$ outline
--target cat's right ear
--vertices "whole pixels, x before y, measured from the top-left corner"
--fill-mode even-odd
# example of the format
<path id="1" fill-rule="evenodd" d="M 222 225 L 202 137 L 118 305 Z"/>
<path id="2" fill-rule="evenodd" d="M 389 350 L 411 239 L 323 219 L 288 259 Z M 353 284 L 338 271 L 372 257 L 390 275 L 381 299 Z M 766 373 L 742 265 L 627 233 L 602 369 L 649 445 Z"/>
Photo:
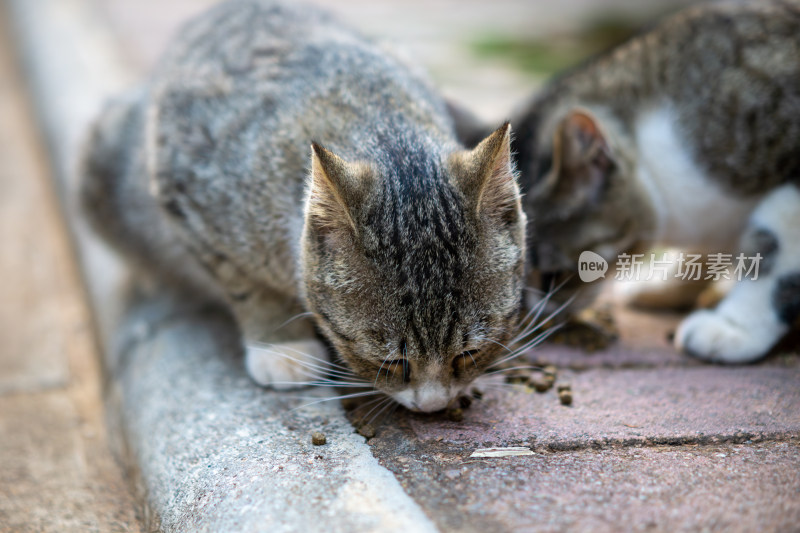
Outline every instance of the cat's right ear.
<path id="1" fill-rule="evenodd" d="M 365 200 L 372 182 L 372 174 L 369 168 L 364 165 L 346 162 L 336 155 L 318 144 L 312 142 L 311 159 L 311 171 L 309 191 L 306 209 L 307 222 L 313 225 L 316 230 L 325 233 L 341 231 L 358 232 L 354 217 L 357 210 Z"/>
<path id="2" fill-rule="evenodd" d="M 598 199 L 615 169 L 617 165 L 612 151 L 596 117 L 586 110 L 577 108 L 570 111 L 559 125 L 553 139 L 553 167 L 542 188 L 549 191 L 548 198 L 557 200 L 563 208 L 568 204 L 573 208 L 579 208 Z"/>
<path id="3" fill-rule="evenodd" d="M 472 150 L 455 154 L 450 161 L 458 184 L 465 197 L 477 214 L 508 223 L 521 220 L 520 192 L 516 180 L 516 171 L 511 152 L 511 125 L 506 123 L 483 140 Z"/>

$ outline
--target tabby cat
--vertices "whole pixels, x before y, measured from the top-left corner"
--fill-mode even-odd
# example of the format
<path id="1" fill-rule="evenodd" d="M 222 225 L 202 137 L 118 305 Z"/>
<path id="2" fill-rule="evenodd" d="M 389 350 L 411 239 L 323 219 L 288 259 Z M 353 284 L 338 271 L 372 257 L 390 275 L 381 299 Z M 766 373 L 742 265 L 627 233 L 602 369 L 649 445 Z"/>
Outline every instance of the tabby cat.
<path id="1" fill-rule="evenodd" d="M 664 245 L 695 252 L 732 254 L 732 264 L 740 251 L 748 258 L 761 254 L 758 273 L 738 282 L 715 310 L 696 310 L 683 321 L 675 337 L 676 346 L 704 360 L 747 363 L 763 356 L 790 328 L 800 314 L 800 10 L 797 0 L 710 3 L 680 12 L 618 47 L 557 78 L 531 100 L 513 119 L 526 213 L 530 216 L 529 253 L 531 264 L 545 279 L 577 271 L 579 254 L 589 249 L 614 264 L 619 254 Z M 587 304 L 594 289 L 574 277 L 570 287 L 585 286 L 580 305 Z M 563 301 L 573 292 L 567 288 L 555 296 Z"/>
<path id="2" fill-rule="evenodd" d="M 255 382 L 283 389 L 308 380 L 328 354 L 324 338 L 356 377 L 345 378 L 374 386 L 412 410 L 441 410 L 500 356 L 517 323 L 524 280 L 525 224 L 510 148 L 510 127 L 506 124 L 470 151 L 458 142 L 444 102 L 417 73 L 325 13 L 310 7 L 255 0 L 226 2 L 186 26 L 146 84 L 108 106 L 96 125 L 85 157 L 83 203 L 96 229 L 148 278 L 227 302 L 244 333 L 246 367 Z"/>

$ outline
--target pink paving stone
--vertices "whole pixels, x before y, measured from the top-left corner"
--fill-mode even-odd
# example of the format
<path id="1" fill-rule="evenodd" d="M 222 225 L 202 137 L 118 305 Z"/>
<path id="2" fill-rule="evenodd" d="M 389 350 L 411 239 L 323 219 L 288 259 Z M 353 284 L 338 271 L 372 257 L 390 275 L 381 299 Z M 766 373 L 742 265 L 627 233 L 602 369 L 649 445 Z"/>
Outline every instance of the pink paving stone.
<path id="1" fill-rule="evenodd" d="M 800 523 L 800 448 L 795 441 L 756 444 L 634 448 L 613 448 L 565 453 L 538 453 L 532 456 L 494 459 L 470 459 L 425 447 L 398 457 L 395 446 L 375 444 L 375 452 L 383 464 L 394 471 L 406 489 L 443 531 L 581 531 L 604 532 L 629 531 L 797 531 Z"/>
<path id="2" fill-rule="evenodd" d="M 543 394 L 524 392 L 519 386 L 505 390 L 487 390 L 483 400 L 474 402 L 461 423 L 450 422 L 440 417 L 400 414 L 408 418 L 408 427 L 419 440 L 449 443 L 470 449 L 485 445 L 497 446 L 522 444 L 553 449 L 578 449 L 615 443 L 633 444 L 695 442 L 713 442 L 717 439 L 739 441 L 789 435 L 800 435 L 800 368 L 769 366 L 747 367 L 702 367 L 641 370 L 595 370 L 584 372 L 560 372 L 558 383 L 571 382 L 575 403 L 569 407 L 560 405 L 554 389 Z"/>

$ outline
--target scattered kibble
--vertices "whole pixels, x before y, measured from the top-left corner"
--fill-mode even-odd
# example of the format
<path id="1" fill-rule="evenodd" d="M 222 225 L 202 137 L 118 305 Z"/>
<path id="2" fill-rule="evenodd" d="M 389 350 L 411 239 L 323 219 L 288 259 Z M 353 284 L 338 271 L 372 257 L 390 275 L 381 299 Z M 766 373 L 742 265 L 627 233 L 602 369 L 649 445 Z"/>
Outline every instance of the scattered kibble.
<path id="1" fill-rule="evenodd" d="M 530 383 L 534 389 L 538 392 L 542 393 L 548 391 L 552 387 L 553 383 L 552 381 L 544 379 L 537 379 L 530 380 Z"/>
<path id="2" fill-rule="evenodd" d="M 358 433 L 367 439 L 370 439 L 374 437 L 376 433 L 375 427 L 368 423 L 361 425 L 358 429 Z"/>
<path id="3" fill-rule="evenodd" d="M 327 441 L 325 433 L 319 432 L 313 432 L 311 436 L 311 440 L 313 445 L 318 446 L 325 445 Z"/>
<path id="4" fill-rule="evenodd" d="M 563 391 L 571 391 L 571 386 L 568 382 L 564 384 L 559 384 L 557 387 L 557 392 L 561 393 Z"/>
<path id="5" fill-rule="evenodd" d="M 447 416 L 449 420 L 456 422 L 461 422 L 464 418 L 464 414 L 462 408 L 457 408 L 453 409 L 449 409 L 447 412 Z"/>
<path id="6" fill-rule="evenodd" d="M 562 405 L 572 405 L 573 398 L 571 390 L 563 390 L 558 393 L 559 399 Z"/>

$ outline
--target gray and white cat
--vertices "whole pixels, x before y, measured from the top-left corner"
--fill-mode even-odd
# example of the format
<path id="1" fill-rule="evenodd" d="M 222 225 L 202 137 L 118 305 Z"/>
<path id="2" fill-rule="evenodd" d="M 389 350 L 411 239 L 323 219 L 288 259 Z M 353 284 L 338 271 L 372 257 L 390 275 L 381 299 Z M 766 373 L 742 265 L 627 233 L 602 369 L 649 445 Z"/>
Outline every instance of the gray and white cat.
<path id="1" fill-rule="evenodd" d="M 577 271 L 579 254 L 590 249 L 612 263 L 621 252 L 651 249 L 656 244 L 709 253 L 746 253 L 746 257 L 762 256 L 757 279 L 738 282 L 716 309 L 695 311 L 684 320 L 676 335 L 676 346 L 702 359 L 726 362 L 748 362 L 760 358 L 789 330 L 800 314 L 800 28 L 800 4 L 796 0 L 709 3 L 683 11 L 620 46 L 559 77 L 527 104 L 514 120 L 525 207 L 530 218 L 529 251 L 533 267 L 546 276 Z M 573 291 L 565 290 L 559 296 L 563 299 Z M 584 284 L 584 296 L 593 290 Z M 571 288 L 581 285 L 576 276 Z"/>
<path id="2" fill-rule="evenodd" d="M 225 3 L 187 25 L 143 88 L 110 105 L 96 124 L 85 159 L 83 202 L 95 228 L 147 277 L 228 302 L 242 328 L 246 349 L 246 368 L 257 383 L 282 388 L 304 381 L 328 354 L 315 329 L 320 332 L 361 383 L 373 385 L 410 409 L 425 411 L 441 410 L 503 353 L 501 347 L 515 332 L 524 284 L 525 224 L 510 149 L 510 128 L 506 124 L 469 152 L 457 141 L 444 101 L 407 66 L 326 14 L 309 7 L 254 0 Z"/>

